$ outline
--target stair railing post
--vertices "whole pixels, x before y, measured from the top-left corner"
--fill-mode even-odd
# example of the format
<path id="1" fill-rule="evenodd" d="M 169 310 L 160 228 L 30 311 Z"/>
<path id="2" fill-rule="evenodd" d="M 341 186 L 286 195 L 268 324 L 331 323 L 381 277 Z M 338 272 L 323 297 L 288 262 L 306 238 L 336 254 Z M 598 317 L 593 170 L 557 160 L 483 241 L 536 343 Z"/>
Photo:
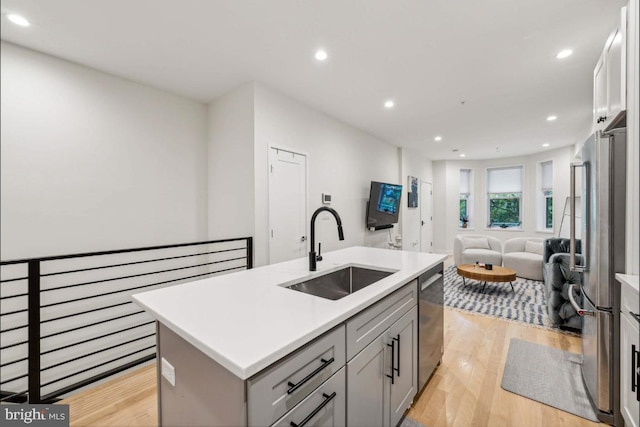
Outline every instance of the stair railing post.
<path id="1" fill-rule="evenodd" d="M 41 392 L 40 387 L 41 381 L 40 340 L 40 259 L 28 260 L 28 402 L 32 404 L 41 403 Z"/>
<path id="2" fill-rule="evenodd" d="M 253 238 L 248 236 L 247 241 L 247 269 L 252 269 L 253 267 Z"/>

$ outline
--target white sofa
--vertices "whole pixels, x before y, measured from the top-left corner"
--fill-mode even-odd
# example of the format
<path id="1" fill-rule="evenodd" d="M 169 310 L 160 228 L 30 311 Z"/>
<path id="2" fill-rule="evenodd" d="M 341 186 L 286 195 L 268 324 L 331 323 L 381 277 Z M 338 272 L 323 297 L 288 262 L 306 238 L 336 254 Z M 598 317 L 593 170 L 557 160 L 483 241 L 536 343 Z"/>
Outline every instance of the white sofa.
<path id="1" fill-rule="evenodd" d="M 538 238 L 521 237 L 507 240 L 504 244 L 503 262 L 503 266 L 515 270 L 518 277 L 539 281 L 543 281 L 543 261 L 544 239 Z"/>
<path id="2" fill-rule="evenodd" d="M 474 235 L 459 235 L 454 238 L 454 262 L 456 265 L 481 263 L 490 263 L 498 266 L 502 266 L 502 245 L 499 239 L 490 236 Z"/>

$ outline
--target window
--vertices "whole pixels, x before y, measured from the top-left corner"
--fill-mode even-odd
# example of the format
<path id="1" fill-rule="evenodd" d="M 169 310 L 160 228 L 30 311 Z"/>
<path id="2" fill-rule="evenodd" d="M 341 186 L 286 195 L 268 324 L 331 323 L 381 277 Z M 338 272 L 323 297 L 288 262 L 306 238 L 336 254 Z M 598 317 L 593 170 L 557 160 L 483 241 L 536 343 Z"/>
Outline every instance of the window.
<path id="1" fill-rule="evenodd" d="M 540 163 L 540 189 L 539 187 L 540 195 L 538 199 L 542 202 L 538 204 L 538 227 L 548 231 L 553 229 L 553 162 L 549 161 Z"/>
<path id="2" fill-rule="evenodd" d="M 515 166 L 513 167 L 493 168 L 487 169 L 487 186 L 488 228 L 500 228 L 504 229 L 509 228 L 522 228 L 522 210 L 523 166 Z"/>
<path id="3" fill-rule="evenodd" d="M 470 219 L 471 205 L 471 169 L 460 169 L 460 185 L 459 208 L 459 228 L 467 228 L 469 224 Z"/>

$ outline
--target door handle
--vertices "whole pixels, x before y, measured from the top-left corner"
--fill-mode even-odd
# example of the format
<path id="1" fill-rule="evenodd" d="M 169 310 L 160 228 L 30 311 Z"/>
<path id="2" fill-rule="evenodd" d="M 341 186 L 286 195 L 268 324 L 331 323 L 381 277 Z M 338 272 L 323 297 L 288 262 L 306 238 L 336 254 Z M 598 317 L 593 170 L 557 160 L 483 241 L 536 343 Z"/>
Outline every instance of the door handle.
<path id="1" fill-rule="evenodd" d="M 582 316 L 589 315 L 591 316 L 595 316 L 595 311 L 589 310 L 579 307 L 573 296 L 573 289 L 575 286 L 575 284 L 573 284 L 569 286 L 568 294 L 570 302 L 573 307 L 576 311 L 578 315 Z"/>
<path id="2" fill-rule="evenodd" d="M 302 236 L 300 239 L 301 242 L 305 242 L 307 239 L 307 237 L 306 236 Z"/>
<path id="3" fill-rule="evenodd" d="M 640 379 L 640 366 L 639 368 L 640 361 L 637 355 L 640 355 L 640 351 L 636 351 L 636 346 L 632 344 L 631 349 L 631 391 L 636 393 L 636 397 L 639 402 L 640 400 L 640 386 L 638 383 Z"/>
<path id="4" fill-rule="evenodd" d="M 391 382 L 392 386 L 394 384 L 395 358 L 395 340 L 392 340 L 391 344 L 387 344 L 387 346 L 391 347 L 391 375 L 387 374 L 385 375 L 389 378 L 391 378 Z"/>
<path id="5" fill-rule="evenodd" d="M 400 334 L 398 334 L 397 337 L 392 339 L 397 342 L 397 367 L 391 367 L 397 372 L 397 376 L 400 377 Z"/>
<path id="6" fill-rule="evenodd" d="M 421 225 L 424 226 L 425 225 L 425 221 L 421 220 Z"/>
<path id="7" fill-rule="evenodd" d="M 576 266 L 576 252 L 575 245 L 576 241 L 575 237 L 576 215 L 575 209 L 576 207 L 576 182 L 575 175 L 577 167 L 581 167 L 585 168 L 585 179 L 583 184 L 587 189 L 588 183 L 588 163 L 571 163 L 570 168 L 570 255 L 569 262 L 571 271 L 583 272 L 587 270 L 587 242 L 588 236 L 582 236 L 583 242 L 582 248 L 583 256 L 583 266 Z M 588 230 L 589 225 L 588 222 L 587 201 L 588 193 L 582 202 L 583 222 Z"/>

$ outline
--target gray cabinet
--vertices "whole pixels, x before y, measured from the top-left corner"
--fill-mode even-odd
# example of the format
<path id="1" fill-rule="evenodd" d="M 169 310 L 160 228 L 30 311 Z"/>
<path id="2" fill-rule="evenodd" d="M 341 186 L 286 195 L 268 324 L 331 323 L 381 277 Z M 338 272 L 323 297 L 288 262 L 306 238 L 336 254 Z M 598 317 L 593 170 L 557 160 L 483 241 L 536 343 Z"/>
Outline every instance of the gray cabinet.
<path id="1" fill-rule="evenodd" d="M 390 394 L 389 398 L 390 406 L 390 426 L 397 426 L 406 409 L 408 409 L 417 393 L 417 350 L 418 316 L 417 307 L 414 307 L 390 328 L 387 335 L 393 341 L 395 345 L 393 349 L 396 353 L 392 360 L 398 366 L 394 371 L 394 380 L 390 388 Z"/>
<path id="2" fill-rule="evenodd" d="M 387 346 L 388 338 L 383 335 L 376 339 L 347 364 L 347 381 L 348 385 L 347 394 L 348 407 L 347 412 L 347 425 L 351 427 L 388 426 L 388 406 L 384 405 L 385 399 L 389 392 L 390 380 L 386 375 L 391 375 L 389 351 Z"/>
<path id="3" fill-rule="evenodd" d="M 417 306 L 414 306 L 349 362 L 347 366 L 348 389 L 347 394 L 347 425 L 352 426 L 396 426 L 411 403 L 417 392 Z"/>

